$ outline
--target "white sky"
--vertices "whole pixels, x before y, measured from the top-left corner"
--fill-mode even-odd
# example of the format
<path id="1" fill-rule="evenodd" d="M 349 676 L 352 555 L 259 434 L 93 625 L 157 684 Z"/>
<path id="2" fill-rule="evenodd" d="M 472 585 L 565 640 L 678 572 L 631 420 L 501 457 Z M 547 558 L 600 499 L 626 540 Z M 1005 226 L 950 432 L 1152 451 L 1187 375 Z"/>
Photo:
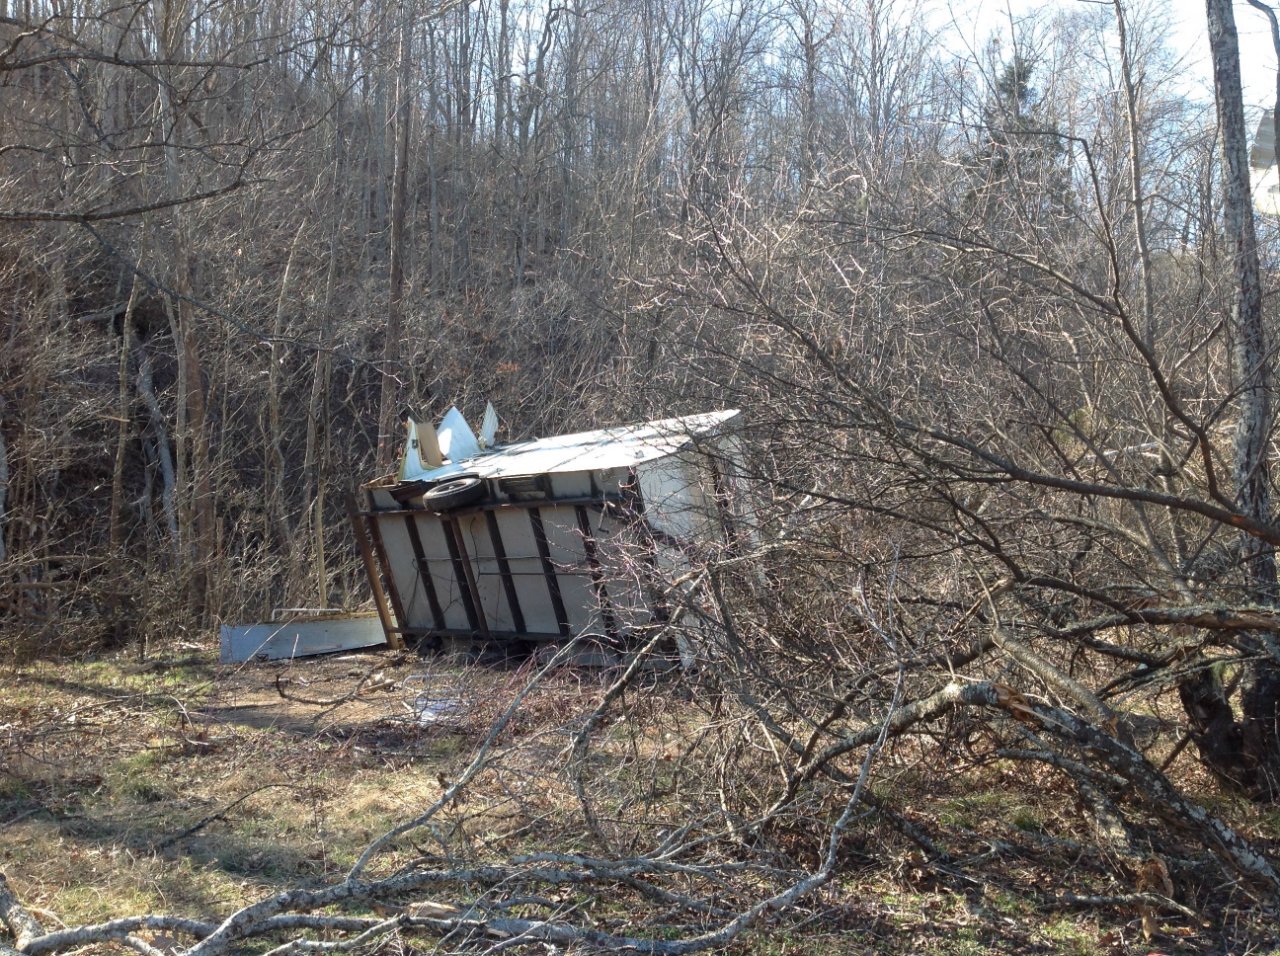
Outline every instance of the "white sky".
<path id="1" fill-rule="evenodd" d="M 1274 105 L 1276 95 L 1275 72 L 1277 64 L 1267 19 L 1244 0 L 1235 0 L 1234 9 L 1240 40 L 1245 105 L 1248 111 Z M 976 38 L 980 41 L 993 30 L 1002 29 L 1007 36 L 1010 12 L 1016 18 L 1030 10 L 1049 8 L 1070 9 L 1084 3 L 1098 4 L 1098 0 L 949 0 L 935 0 L 935 22 L 940 25 L 950 21 L 953 11 L 959 27 L 970 43 Z M 1207 40 L 1205 0 L 1163 0 L 1162 6 L 1174 27 L 1173 41 L 1177 51 L 1188 56 L 1188 64 L 1207 101 L 1212 95 L 1212 76 Z M 1270 0 L 1279 8 L 1280 0 Z"/>

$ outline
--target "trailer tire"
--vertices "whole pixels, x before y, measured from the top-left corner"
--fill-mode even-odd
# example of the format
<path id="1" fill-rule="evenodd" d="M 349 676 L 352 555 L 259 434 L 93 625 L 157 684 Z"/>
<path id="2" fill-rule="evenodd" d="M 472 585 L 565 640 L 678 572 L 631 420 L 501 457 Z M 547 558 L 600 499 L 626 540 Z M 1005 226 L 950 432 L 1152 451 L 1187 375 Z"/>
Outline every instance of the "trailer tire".
<path id="1" fill-rule="evenodd" d="M 428 482 L 421 480 L 402 482 L 387 489 L 388 493 L 400 504 L 404 505 L 413 499 L 422 495 L 430 486 Z"/>
<path id="2" fill-rule="evenodd" d="M 426 491 L 422 498 L 424 507 L 428 510 L 440 512 L 456 509 L 477 502 L 486 496 L 486 486 L 478 476 L 466 475 L 451 478 L 438 484 Z"/>

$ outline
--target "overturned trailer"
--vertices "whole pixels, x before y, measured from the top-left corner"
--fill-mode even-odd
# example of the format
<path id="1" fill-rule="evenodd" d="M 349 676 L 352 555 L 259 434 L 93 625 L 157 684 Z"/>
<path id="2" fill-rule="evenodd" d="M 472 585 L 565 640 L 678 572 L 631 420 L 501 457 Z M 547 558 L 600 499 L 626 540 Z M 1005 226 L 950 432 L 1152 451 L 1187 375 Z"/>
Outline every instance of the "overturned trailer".
<path id="1" fill-rule="evenodd" d="M 556 642 L 586 634 L 618 650 L 628 647 L 639 629 L 665 620 L 669 610 L 661 583 L 708 551 L 736 541 L 744 531 L 731 507 L 729 491 L 738 478 L 740 412 L 730 410 L 490 447 L 496 422 L 489 410 L 482 438 L 477 439 L 454 410 L 436 432 L 405 417 L 409 437 L 398 474 L 365 484 L 347 503 L 389 644 L 440 638 L 483 644 L 507 642 Z"/>

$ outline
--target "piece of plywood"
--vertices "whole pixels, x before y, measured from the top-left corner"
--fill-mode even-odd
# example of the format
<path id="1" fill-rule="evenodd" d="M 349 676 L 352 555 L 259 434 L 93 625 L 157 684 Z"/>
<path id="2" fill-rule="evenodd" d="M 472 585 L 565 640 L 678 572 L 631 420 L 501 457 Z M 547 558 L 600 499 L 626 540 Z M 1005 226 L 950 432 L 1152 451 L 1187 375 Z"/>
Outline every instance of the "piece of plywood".
<path id="1" fill-rule="evenodd" d="M 257 659 L 271 660 L 288 659 L 382 645 L 387 641 L 377 614 L 361 614 L 278 623 L 263 623 L 244 625 L 223 625 L 221 629 L 221 663 L 242 662 Z"/>

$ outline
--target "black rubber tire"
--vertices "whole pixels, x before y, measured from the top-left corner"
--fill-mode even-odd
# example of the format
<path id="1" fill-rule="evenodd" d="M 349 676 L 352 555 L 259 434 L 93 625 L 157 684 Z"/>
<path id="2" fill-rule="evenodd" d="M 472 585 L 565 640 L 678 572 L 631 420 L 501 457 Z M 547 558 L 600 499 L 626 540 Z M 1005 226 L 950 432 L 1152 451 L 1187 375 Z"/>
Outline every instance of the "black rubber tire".
<path id="1" fill-rule="evenodd" d="M 460 508 L 479 501 L 485 497 L 487 489 L 483 481 L 477 476 L 458 476 L 441 482 L 425 492 L 422 498 L 424 507 L 428 510 L 439 512 Z"/>

